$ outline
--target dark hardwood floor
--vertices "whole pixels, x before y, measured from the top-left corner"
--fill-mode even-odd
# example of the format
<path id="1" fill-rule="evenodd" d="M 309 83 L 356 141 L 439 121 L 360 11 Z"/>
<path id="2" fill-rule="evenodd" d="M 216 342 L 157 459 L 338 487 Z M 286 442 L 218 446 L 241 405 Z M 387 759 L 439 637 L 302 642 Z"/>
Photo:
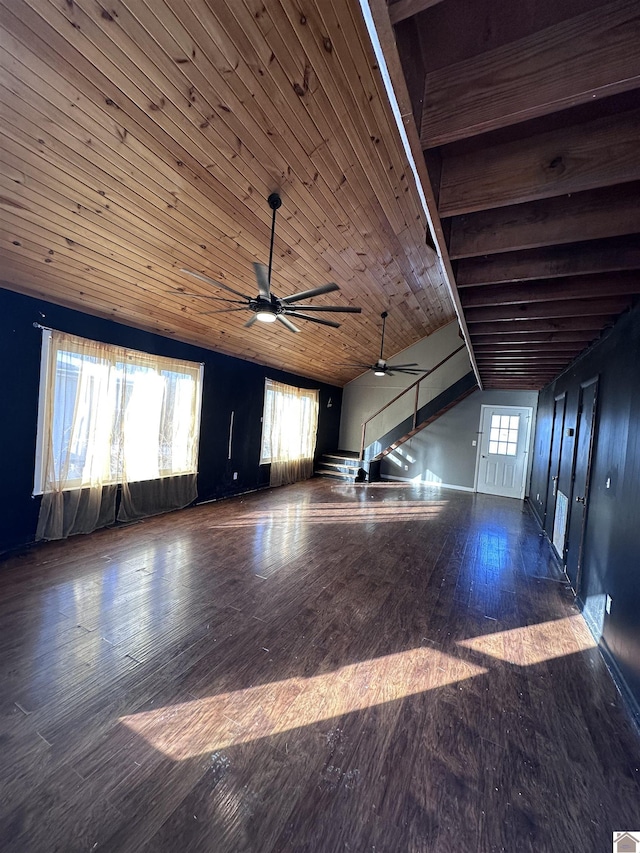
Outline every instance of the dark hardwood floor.
<path id="1" fill-rule="evenodd" d="M 529 853 L 609 853 L 614 830 L 640 830 L 640 743 L 594 643 L 535 523 L 519 501 L 420 487 L 356 487 L 315 480 L 42 546 L 9 558 L 0 567 L 0 850 L 23 853 L 93 851 L 252 853 L 368 851 L 379 853 Z"/>

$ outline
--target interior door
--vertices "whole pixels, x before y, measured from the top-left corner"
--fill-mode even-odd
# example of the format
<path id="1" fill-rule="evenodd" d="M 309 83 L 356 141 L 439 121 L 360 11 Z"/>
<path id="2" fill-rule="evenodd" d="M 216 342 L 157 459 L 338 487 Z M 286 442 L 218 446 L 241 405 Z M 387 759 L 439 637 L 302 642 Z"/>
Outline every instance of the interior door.
<path id="1" fill-rule="evenodd" d="M 566 407 L 566 392 L 555 398 L 551 442 L 551 447 L 544 520 L 544 528 L 548 537 L 552 540 L 555 514 L 557 493 L 562 453 L 565 415 Z"/>
<path id="2" fill-rule="evenodd" d="M 478 492 L 522 499 L 525 491 L 529 442 L 532 412 L 531 408 L 503 407 L 482 406 L 481 435 L 477 485 Z"/>
<path id="3" fill-rule="evenodd" d="M 598 382 L 597 377 L 582 384 L 580 390 L 576 438 L 572 469 L 572 492 L 570 501 L 566 558 L 566 571 L 575 593 L 579 595 L 580 579 L 584 556 L 584 537 L 588 506 L 588 498 L 595 429 Z"/>

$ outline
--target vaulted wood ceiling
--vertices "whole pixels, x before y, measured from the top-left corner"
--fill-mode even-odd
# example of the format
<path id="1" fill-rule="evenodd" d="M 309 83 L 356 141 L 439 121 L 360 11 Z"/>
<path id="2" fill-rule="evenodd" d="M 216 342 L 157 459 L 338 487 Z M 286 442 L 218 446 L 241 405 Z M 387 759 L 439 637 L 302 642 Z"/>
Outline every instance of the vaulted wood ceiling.
<path id="1" fill-rule="evenodd" d="M 0 0 L 0 236 L 1 286 L 217 350 L 341 385 L 357 373 L 342 362 L 373 361 L 378 355 L 381 311 L 389 310 L 385 355 L 392 355 L 452 320 L 459 305 L 484 387 L 540 388 L 592 342 L 638 296 L 640 260 L 640 7 L 636 0 L 601 3 L 591 0 L 394 0 L 369 0 L 421 176 L 443 262 L 429 246 L 429 224 L 401 142 L 357 0 L 104 0 Z M 211 288 L 179 273 L 186 266 L 252 294 L 256 289 L 251 262 L 268 260 L 270 216 L 266 198 L 275 189 L 282 195 L 275 249 L 273 289 L 280 297 L 335 280 L 341 293 L 317 297 L 317 303 L 363 306 L 362 315 L 341 315 L 338 331 L 304 322 L 300 334 L 264 325 L 243 329 L 244 313 L 208 313 L 214 304 L 186 293 L 214 295 Z"/>
<path id="2" fill-rule="evenodd" d="M 380 29 L 385 32 L 384 14 L 391 19 L 385 41 L 392 71 L 396 45 L 405 79 L 393 81 L 404 91 L 409 122 L 411 114 L 427 166 L 470 337 L 484 387 L 539 388 L 552 379 L 628 307 L 640 291 L 640 4 L 635 0 L 602 3 L 597 0 L 441 0 L 397 0 L 388 6 L 373 0 Z"/>
<path id="3" fill-rule="evenodd" d="M 357 1 L 233 0 L 0 0 L 0 172 L 1 286 L 186 341 L 341 385 L 359 372 L 341 362 L 373 362 L 379 354 L 381 311 L 388 310 L 387 342 L 390 355 L 443 326 L 456 316 L 436 253 L 426 243 L 428 224 L 398 133 Z M 342 292 L 318 297 L 316 303 L 362 306 L 362 315 L 336 315 L 342 324 L 338 331 L 302 321 L 297 335 L 279 325 L 242 328 L 250 313 L 210 313 L 216 304 L 181 292 L 215 295 L 215 290 L 179 273 L 186 266 L 253 295 L 257 290 L 251 263 L 268 261 L 271 214 L 266 199 L 276 189 L 282 196 L 276 235 L 273 288 L 279 297 L 335 280 Z"/>

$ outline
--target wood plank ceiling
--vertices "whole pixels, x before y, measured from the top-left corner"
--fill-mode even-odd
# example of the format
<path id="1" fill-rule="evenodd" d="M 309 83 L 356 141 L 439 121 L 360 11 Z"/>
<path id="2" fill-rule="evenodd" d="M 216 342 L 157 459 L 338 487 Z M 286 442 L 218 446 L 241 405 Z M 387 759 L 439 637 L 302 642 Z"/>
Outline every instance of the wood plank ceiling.
<path id="1" fill-rule="evenodd" d="M 640 292 L 640 4 L 635 0 L 595 0 L 473 0 L 397 0 L 388 6 L 388 16 L 396 34 L 385 43 L 389 54 L 397 48 L 412 112 L 428 169 L 470 337 L 484 387 L 539 388 L 551 380 L 627 308 Z"/>
<path id="2" fill-rule="evenodd" d="M 341 385 L 359 372 L 338 363 L 375 360 L 378 354 L 381 311 L 388 310 L 387 338 L 389 356 L 444 325 L 456 316 L 439 260 L 426 242 L 428 226 L 386 95 L 357 0 L 152 0 L 0 0 L 0 238 L 1 286 L 198 345 Z M 275 243 L 274 290 L 281 297 L 335 280 L 342 292 L 318 297 L 317 303 L 363 306 L 363 315 L 341 315 L 339 331 L 306 322 L 297 336 L 278 324 L 244 329 L 245 313 L 208 313 L 214 304 L 184 293 L 213 294 L 214 290 L 179 273 L 182 267 L 201 271 L 244 292 L 257 292 L 251 262 L 268 260 L 271 213 L 265 199 L 275 189 L 283 196 Z"/>

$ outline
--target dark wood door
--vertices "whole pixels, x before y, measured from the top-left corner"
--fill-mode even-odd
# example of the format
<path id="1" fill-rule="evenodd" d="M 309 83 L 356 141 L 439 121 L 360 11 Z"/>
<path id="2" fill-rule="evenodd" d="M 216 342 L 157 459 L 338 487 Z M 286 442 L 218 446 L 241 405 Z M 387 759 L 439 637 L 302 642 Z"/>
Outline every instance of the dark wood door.
<path id="1" fill-rule="evenodd" d="M 597 377 L 581 385 L 579 402 L 577 428 L 572 473 L 572 492 L 570 499 L 566 560 L 566 571 L 574 591 L 579 595 L 580 589 L 580 579 L 584 556 L 584 534 L 588 508 L 589 484 L 595 431 L 598 382 Z"/>
<path id="2" fill-rule="evenodd" d="M 553 530 L 558 480 L 559 476 L 562 452 L 566 401 L 566 394 L 564 393 L 555 398 L 551 442 L 551 448 L 546 497 L 545 505 L 544 528 L 550 540 L 553 536 Z"/>

